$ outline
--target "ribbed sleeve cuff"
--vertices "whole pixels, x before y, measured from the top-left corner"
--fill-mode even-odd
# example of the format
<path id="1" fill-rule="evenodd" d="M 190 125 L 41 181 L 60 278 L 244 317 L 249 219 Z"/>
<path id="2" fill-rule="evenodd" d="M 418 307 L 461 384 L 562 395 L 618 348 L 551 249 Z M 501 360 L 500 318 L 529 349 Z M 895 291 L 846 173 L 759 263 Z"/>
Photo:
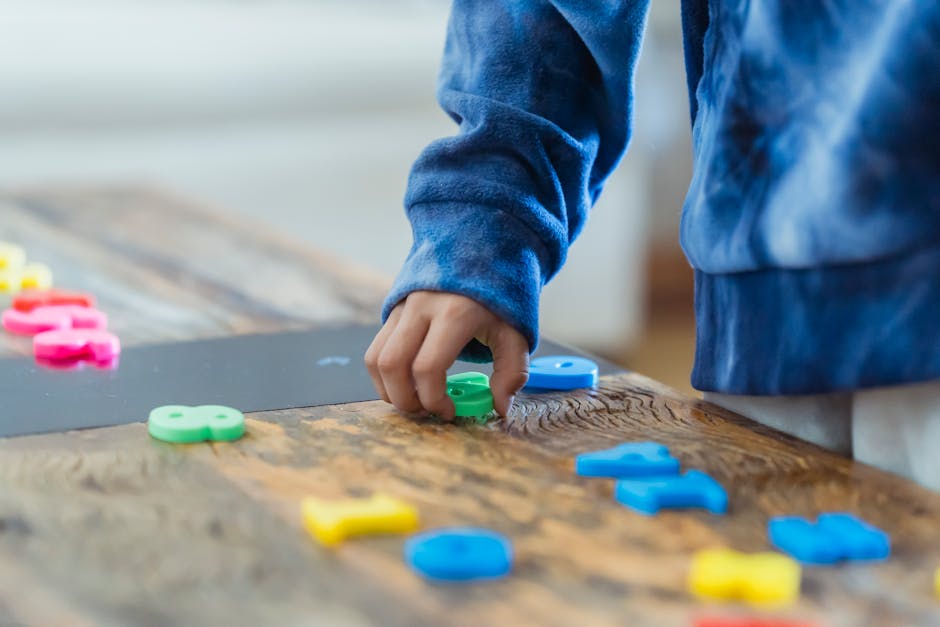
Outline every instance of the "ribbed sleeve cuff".
<path id="1" fill-rule="evenodd" d="M 770 269 L 736 274 L 709 274 L 696 270 L 697 348 L 691 383 L 699 390 L 752 395 L 806 395 L 940 380 L 940 280 L 940 247 L 868 263 L 801 270 Z"/>

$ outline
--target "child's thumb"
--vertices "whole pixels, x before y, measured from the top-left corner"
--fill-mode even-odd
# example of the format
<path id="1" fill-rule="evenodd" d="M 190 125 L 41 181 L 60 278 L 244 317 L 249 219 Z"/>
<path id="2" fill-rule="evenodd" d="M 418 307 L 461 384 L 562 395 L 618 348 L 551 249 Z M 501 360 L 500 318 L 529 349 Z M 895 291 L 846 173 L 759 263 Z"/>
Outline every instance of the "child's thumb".
<path id="1" fill-rule="evenodd" d="M 507 416 L 511 408 L 513 397 L 525 384 L 528 378 L 528 344 L 523 336 L 514 329 L 508 327 L 499 333 L 490 347 L 493 354 L 493 374 L 490 384 L 494 399 L 494 407 L 501 416 Z"/>

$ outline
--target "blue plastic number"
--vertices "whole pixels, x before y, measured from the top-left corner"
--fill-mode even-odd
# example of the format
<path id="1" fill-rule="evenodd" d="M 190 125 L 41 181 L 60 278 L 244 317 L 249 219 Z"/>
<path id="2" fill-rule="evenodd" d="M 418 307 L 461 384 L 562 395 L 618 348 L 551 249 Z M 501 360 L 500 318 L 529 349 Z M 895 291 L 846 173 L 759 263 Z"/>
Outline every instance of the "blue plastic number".
<path id="1" fill-rule="evenodd" d="M 529 379 L 526 388 L 562 390 L 567 390 L 596 386 L 598 377 L 598 367 L 596 363 L 586 358 L 574 356 L 549 356 L 532 358 L 529 369 Z"/>
<path id="2" fill-rule="evenodd" d="M 678 475 L 680 464 L 678 459 L 672 457 L 667 447 L 656 442 L 636 442 L 622 444 L 614 448 L 581 454 L 576 457 L 575 466 L 576 474 L 589 477 L 631 478 L 640 477 L 665 477 Z"/>
<path id="3" fill-rule="evenodd" d="M 615 497 L 617 501 L 643 514 L 652 515 L 665 508 L 701 508 L 717 514 L 723 514 L 727 511 L 728 501 L 727 493 L 721 485 L 706 473 L 695 470 L 691 470 L 680 476 L 666 478 L 618 480 L 615 487 Z"/>
<path id="4" fill-rule="evenodd" d="M 846 560 L 882 560 L 890 556 L 890 538 L 885 532 L 848 513 L 829 513 L 820 515 L 816 523 L 797 517 L 780 517 L 771 519 L 768 530 L 771 543 L 779 549 L 802 562 L 810 564 L 831 564 Z"/>
<path id="5" fill-rule="evenodd" d="M 513 553 L 510 541 L 501 534 L 483 528 L 451 528 L 431 531 L 411 537 L 406 541 L 404 551 L 406 560 L 417 573 L 430 580 L 450 582 L 460 582 L 503 577 L 510 572 L 513 560 Z"/>

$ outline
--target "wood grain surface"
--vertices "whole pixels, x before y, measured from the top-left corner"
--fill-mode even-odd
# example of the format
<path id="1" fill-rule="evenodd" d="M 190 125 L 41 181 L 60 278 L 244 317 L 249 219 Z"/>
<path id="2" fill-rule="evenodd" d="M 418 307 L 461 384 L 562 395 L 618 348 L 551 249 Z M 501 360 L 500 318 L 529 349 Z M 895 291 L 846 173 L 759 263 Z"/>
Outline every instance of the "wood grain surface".
<path id="1" fill-rule="evenodd" d="M 378 402 L 252 414 L 245 439 L 231 444 L 170 445 L 150 440 L 143 424 L 0 441 L 0 625 L 607 625 L 689 626 L 697 615 L 765 615 L 815 620 L 822 625 L 940 625 L 940 602 L 932 597 L 932 572 L 940 563 L 940 495 L 772 431 L 635 374 L 604 377 L 596 390 L 523 396 L 510 418 L 483 426 L 456 426 L 404 417 Z M 94 291 L 127 344 L 304 327 L 329 322 L 374 319 L 386 283 L 276 235 L 152 190 L 130 188 L 9 193 L 0 203 L 0 239 L 22 242 L 34 258 L 54 266 L 60 285 Z M 685 576 L 693 550 L 722 545 L 744 550 L 766 550 L 766 521 L 774 514 L 812 515 L 825 510 L 851 510 L 892 533 L 894 556 L 884 564 L 805 569 L 801 602 L 771 615 L 736 606 L 711 606 L 694 601 L 685 590 Z M 366 538 L 327 551 L 310 540 L 300 526 L 299 499 L 308 494 L 326 498 L 367 494 L 380 489 L 418 506 L 425 527 L 483 524 L 513 538 L 518 560 L 510 579 L 473 586 L 429 585 L 413 575 L 403 562 L 400 537 Z M 626 440 L 655 440 L 668 444 L 685 465 L 712 473 L 729 491 L 732 509 L 726 517 L 694 512 L 639 516 L 613 502 L 611 481 L 573 476 L 573 455 Z M 4 352 L 25 352 L 24 343 L 4 337 Z"/>

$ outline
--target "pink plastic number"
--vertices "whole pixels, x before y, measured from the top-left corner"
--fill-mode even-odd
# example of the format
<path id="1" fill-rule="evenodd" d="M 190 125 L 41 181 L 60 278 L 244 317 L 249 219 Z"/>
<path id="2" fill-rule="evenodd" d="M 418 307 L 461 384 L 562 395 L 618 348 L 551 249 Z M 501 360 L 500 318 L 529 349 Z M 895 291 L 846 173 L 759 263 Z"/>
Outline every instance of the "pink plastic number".
<path id="1" fill-rule="evenodd" d="M 33 335 L 47 331 L 59 329 L 106 329 L 108 320 L 105 313 L 93 308 L 89 308 L 76 305 L 58 305 L 38 307 L 28 312 L 11 309 L 4 311 L 2 318 L 2 325 L 8 332 L 25 335 Z"/>
<path id="2" fill-rule="evenodd" d="M 89 367 L 100 370 L 114 370 L 118 368 L 119 364 L 119 356 L 109 360 L 100 362 L 81 359 L 53 360 L 36 358 L 37 365 L 45 369 L 60 371 L 79 371 Z"/>
<path id="3" fill-rule="evenodd" d="M 108 332 L 97 329 L 86 329 L 82 328 L 46 331 L 35 336 L 34 341 L 34 353 L 36 358 L 42 360 L 66 360 L 85 359 L 97 362 L 109 362 L 120 354 L 120 343 L 118 337 Z"/>

